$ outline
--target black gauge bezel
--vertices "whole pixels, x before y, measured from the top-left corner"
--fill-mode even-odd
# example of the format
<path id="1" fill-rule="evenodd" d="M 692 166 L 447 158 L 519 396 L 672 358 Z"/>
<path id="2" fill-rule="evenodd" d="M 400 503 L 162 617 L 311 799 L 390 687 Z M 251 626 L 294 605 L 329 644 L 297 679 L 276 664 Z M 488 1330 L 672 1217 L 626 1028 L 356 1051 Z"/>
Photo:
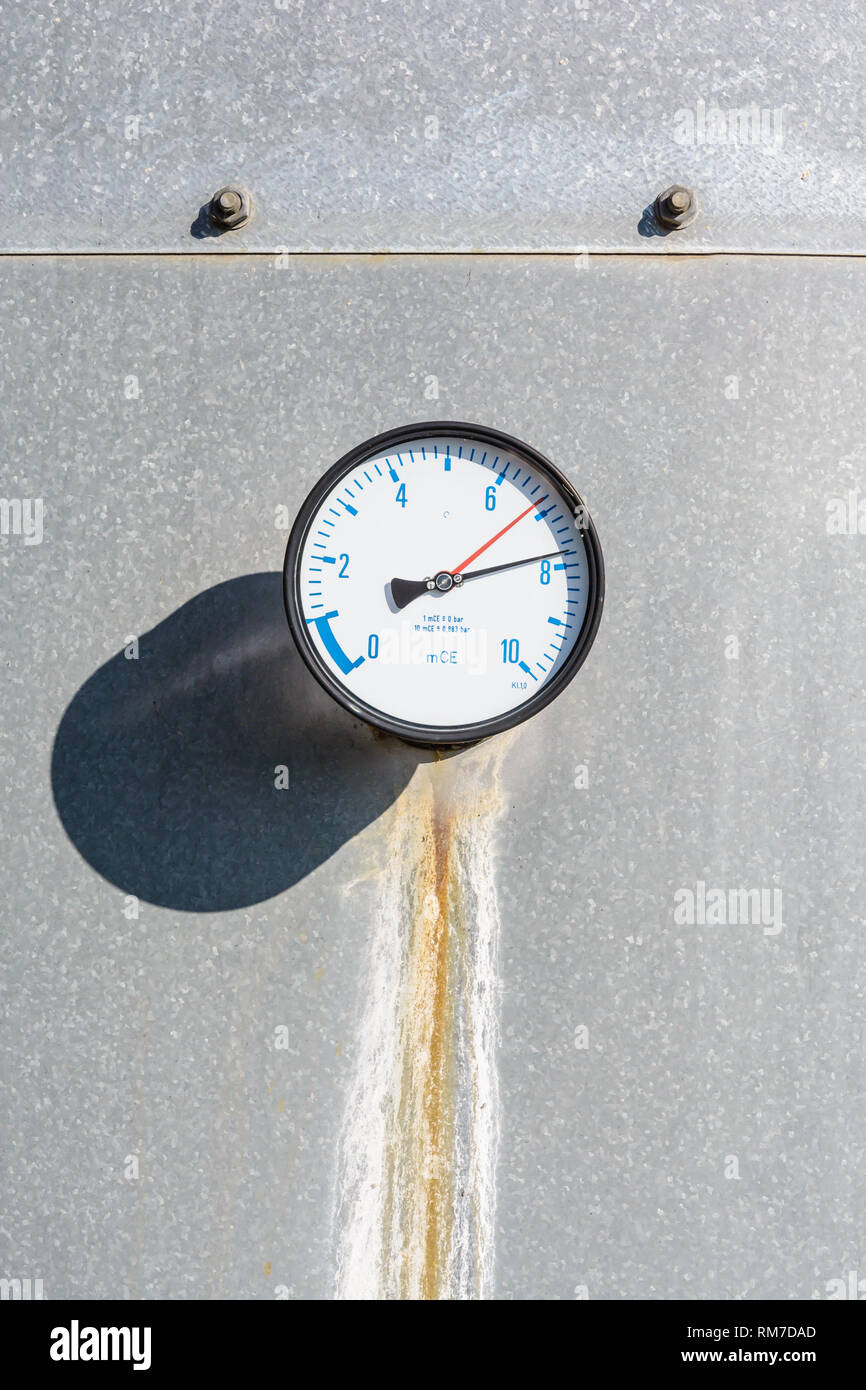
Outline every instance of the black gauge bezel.
<path id="1" fill-rule="evenodd" d="M 283 577 L 284 599 L 289 626 L 300 655 L 316 680 L 345 710 L 378 729 L 413 744 L 429 747 L 452 747 L 474 743 L 520 724 L 553 701 L 574 677 L 588 655 L 600 623 L 604 598 L 604 565 L 600 543 L 593 523 L 579 494 L 555 465 L 535 448 L 500 430 L 476 424 L 437 420 L 404 425 L 375 436 L 349 451 L 324 473 L 307 496 L 292 527 L 285 555 Z M 586 550 L 588 574 L 588 596 L 585 617 L 574 646 L 562 665 L 536 694 L 503 715 L 466 726 L 432 726 L 396 719 L 356 698 L 328 670 L 311 640 L 301 607 L 299 559 L 309 528 L 323 499 L 346 473 L 356 469 L 370 458 L 397 448 L 415 438 L 462 437 L 519 454 L 550 479 L 582 519 L 579 528 Z"/>

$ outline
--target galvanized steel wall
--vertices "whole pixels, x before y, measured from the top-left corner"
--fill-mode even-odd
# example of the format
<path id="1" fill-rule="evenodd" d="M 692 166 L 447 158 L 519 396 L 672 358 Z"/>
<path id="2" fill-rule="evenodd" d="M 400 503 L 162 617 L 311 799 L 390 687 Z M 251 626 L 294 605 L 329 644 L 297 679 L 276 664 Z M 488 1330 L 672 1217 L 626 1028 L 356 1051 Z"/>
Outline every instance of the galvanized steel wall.
<path id="1" fill-rule="evenodd" d="M 749 7 L 515 6 L 352 6 L 33 7 L 10 17 L 2 240 L 4 725 L 9 1139 L 3 1271 L 44 1281 L 47 1297 L 813 1298 L 862 1266 L 863 716 L 864 438 L 862 69 L 855 6 L 769 15 Z M 544 449 L 586 496 L 604 545 L 609 588 L 603 625 L 586 667 L 554 706 L 499 741 L 444 759 L 382 739 L 344 716 L 308 678 L 288 639 L 279 586 L 286 525 L 317 476 L 351 445 L 398 422 L 435 416 L 492 423 Z M 247 229 L 215 237 L 200 210 L 217 186 L 235 180 L 251 190 L 256 212 Z M 644 210 L 675 179 L 697 189 L 702 215 L 690 230 L 660 236 Z M 758 921 L 736 905 L 763 891 Z"/>

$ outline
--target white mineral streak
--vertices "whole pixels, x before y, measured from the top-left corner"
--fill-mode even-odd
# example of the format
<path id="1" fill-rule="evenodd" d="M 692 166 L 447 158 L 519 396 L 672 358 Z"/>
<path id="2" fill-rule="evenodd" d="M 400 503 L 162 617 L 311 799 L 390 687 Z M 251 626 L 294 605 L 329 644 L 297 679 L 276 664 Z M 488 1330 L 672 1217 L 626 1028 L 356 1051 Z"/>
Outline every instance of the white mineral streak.
<path id="1" fill-rule="evenodd" d="M 499 1012 L 498 952 L 499 920 L 495 881 L 494 833 L 503 802 L 499 774 L 508 738 L 419 766 L 391 814 L 390 843 L 364 977 L 362 1014 L 339 1150 L 335 1226 L 338 1254 L 337 1299 L 483 1299 L 491 1296 L 499 1116 L 496 1058 Z"/>

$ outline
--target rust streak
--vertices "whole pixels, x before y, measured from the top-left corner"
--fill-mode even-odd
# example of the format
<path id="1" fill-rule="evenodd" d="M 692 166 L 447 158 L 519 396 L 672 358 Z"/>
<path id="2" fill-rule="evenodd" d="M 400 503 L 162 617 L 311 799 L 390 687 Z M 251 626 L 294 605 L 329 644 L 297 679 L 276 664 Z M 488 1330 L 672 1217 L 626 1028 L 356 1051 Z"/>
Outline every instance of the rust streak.
<path id="1" fill-rule="evenodd" d="M 455 1041 L 453 1000 L 449 989 L 450 919 L 454 882 L 451 869 L 453 836 L 453 827 L 434 773 L 431 815 L 432 884 L 435 925 L 431 945 L 433 953 L 432 972 L 431 1029 L 425 1115 L 430 1154 L 425 1207 L 426 1227 L 421 1294 L 426 1299 L 440 1298 L 443 1273 L 443 1258 L 448 1247 L 448 1220 L 451 1207 L 451 1192 L 454 1115 L 453 1090 Z"/>

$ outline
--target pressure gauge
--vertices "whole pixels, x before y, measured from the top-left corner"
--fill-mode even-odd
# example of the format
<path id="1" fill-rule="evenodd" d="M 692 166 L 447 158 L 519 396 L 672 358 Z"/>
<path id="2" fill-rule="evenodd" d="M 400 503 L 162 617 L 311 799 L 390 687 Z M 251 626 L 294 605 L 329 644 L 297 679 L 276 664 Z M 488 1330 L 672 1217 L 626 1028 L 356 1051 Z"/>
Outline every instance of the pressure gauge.
<path id="1" fill-rule="evenodd" d="M 290 535 L 284 566 L 284 593 L 289 623 L 300 653 L 318 682 L 345 708 L 385 732 L 424 746 L 471 743 L 522 722 L 558 696 L 583 663 L 600 622 L 604 585 L 603 560 L 595 528 L 581 500 L 566 478 L 537 450 L 492 428 L 455 422 L 430 422 L 394 429 L 352 449 L 324 475 L 304 502 Z"/>

